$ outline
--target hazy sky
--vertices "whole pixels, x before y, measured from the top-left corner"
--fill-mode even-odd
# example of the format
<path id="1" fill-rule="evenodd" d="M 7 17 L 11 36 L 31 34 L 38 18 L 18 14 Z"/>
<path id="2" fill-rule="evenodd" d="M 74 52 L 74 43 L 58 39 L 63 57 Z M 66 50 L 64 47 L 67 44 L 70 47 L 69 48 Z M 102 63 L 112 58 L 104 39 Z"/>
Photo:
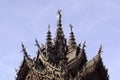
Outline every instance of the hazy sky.
<path id="1" fill-rule="evenodd" d="M 96 55 L 97 52 L 100 44 L 102 43 L 103 45 L 103 51 L 102 56 L 104 64 L 109 71 L 110 79 L 111 80 L 117 80 L 119 79 L 120 69 L 120 20 L 120 0 L 0 0 L 0 73 L 0 80 L 14 80 L 14 76 L 16 76 L 16 74 L 15 69 L 19 69 L 20 62 L 21 62 L 23 58 L 23 54 L 19 51 L 21 51 L 21 42 L 23 42 L 29 54 L 32 57 L 36 55 L 37 48 L 34 46 L 35 42 L 35 38 L 37 38 L 39 42 L 40 43 L 44 43 L 46 38 L 46 33 L 48 29 L 48 24 L 52 25 L 51 26 L 52 38 L 54 38 L 56 29 L 56 13 L 58 9 L 62 9 L 62 25 L 65 35 L 66 38 L 69 38 L 69 24 L 73 24 L 74 27 L 73 30 L 75 34 L 76 42 L 78 43 L 82 43 L 85 39 L 86 41 L 86 53 L 88 57 L 89 60 Z"/>

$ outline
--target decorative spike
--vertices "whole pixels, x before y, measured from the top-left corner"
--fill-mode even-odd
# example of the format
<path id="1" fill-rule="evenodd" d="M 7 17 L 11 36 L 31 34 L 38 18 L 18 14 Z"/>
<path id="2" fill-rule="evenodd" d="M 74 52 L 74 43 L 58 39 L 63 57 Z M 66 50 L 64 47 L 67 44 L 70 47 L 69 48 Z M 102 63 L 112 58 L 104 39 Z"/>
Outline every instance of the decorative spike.
<path id="1" fill-rule="evenodd" d="M 27 56 L 27 53 L 23 43 L 21 43 L 22 49 L 21 53 L 22 51 L 24 55 Z"/>
<path id="2" fill-rule="evenodd" d="M 102 44 L 100 45 L 97 55 L 93 58 L 97 61 L 98 61 L 102 59 L 101 56 L 102 48 Z"/>
<path id="3" fill-rule="evenodd" d="M 101 54 L 102 50 L 102 44 L 101 44 L 98 51 L 98 54 Z"/>
<path id="4" fill-rule="evenodd" d="M 40 46 L 37 39 L 35 39 L 36 44 L 35 44 L 39 49 L 40 47 Z"/>

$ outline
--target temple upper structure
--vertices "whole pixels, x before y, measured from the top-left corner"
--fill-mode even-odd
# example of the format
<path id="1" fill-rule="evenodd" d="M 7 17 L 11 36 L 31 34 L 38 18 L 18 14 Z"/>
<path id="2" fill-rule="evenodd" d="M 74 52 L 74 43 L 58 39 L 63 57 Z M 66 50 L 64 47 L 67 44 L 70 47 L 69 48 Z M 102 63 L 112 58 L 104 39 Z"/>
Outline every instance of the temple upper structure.
<path id="1" fill-rule="evenodd" d="M 24 54 L 23 60 L 18 70 L 17 69 L 16 80 L 109 80 L 108 70 L 107 70 L 103 64 L 102 58 L 101 55 L 102 49 L 102 45 L 100 45 L 100 47 L 97 53 L 93 58 L 92 60 L 88 61 L 86 55 L 85 49 L 86 45 L 85 46 L 85 41 L 81 44 L 82 43 L 78 44 L 77 45 L 73 30 L 73 26 L 72 25 L 68 25 L 70 26 L 70 35 L 67 43 L 67 39 L 65 37 L 62 26 L 61 17 L 62 17 L 61 10 L 58 10 L 57 15 L 57 28 L 55 36 L 56 37 L 52 39 L 51 36 L 50 25 L 48 25 L 48 31 L 46 36 L 46 40 L 45 44 L 41 46 L 38 41 L 39 40 L 35 39 L 35 43 L 38 49 L 37 52 L 37 54 L 33 59 L 29 57 L 27 52 L 23 43 L 22 44 L 22 48 L 23 56 Z"/>

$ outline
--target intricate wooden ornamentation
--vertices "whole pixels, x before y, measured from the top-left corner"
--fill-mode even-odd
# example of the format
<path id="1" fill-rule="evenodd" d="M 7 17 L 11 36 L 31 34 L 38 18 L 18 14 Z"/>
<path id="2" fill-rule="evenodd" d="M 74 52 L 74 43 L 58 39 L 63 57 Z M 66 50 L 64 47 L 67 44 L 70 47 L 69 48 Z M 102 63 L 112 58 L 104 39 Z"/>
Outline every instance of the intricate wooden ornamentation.
<path id="1" fill-rule="evenodd" d="M 35 41 L 38 48 L 37 55 L 32 59 L 28 56 L 27 52 L 23 44 L 22 45 L 22 51 L 24 54 L 24 59 L 21 65 L 19 71 L 18 69 L 16 80 L 109 80 L 108 71 L 104 66 L 102 60 L 101 56 L 102 48 L 102 44 L 100 47 L 97 54 L 92 60 L 88 61 L 86 56 L 85 47 L 85 41 L 81 47 L 81 42 L 78 46 L 75 40 L 74 34 L 72 29 L 73 27 L 74 26 L 70 25 L 70 37 L 67 45 L 67 41 L 64 35 L 63 28 L 62 30 L 61 17 L 62 17 L 61 12 L 62 11 L 58 10 L 57 15 L 57 26 L 56 35 L 54 39 L 51 38 L 50 26 L 49 24 L 48 29 L 46 41 L 45 45 L 40 46 L 37 40 L 37 38 Z"/>

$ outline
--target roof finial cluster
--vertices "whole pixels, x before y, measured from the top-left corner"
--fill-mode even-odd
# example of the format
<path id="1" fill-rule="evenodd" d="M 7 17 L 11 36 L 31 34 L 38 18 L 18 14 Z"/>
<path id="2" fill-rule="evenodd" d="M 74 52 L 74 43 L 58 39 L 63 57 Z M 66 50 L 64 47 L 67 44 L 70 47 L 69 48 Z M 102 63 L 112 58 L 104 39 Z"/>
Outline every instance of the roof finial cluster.
<path id="1" fill-rule="evenodd" d="M 81 47 L 81 44 L 77 45 L 77 43 L 76 43 L 72 25 L 68 25 L 70 26 L 70 37 L 67 45 L 67 41 L 64 35 L 64 34 L 61 22 L 61 18 L 62 14 L 61 15 L 61 10 L 58 10 L 57 15 L 57 26 L 56 35 L 54 39 L 53 40 L 55 41 L 52 41 L 50 27 L 50 25 L 48 25 L 48 30 L 47 32 L 45 45 L 43 44 L 39 45 L 39 43 L 37 39 L 35 39 L 35 45 L 38 47 L 37 54 L 34 58 L 29 57 L 25 47 L 24 47 L 23 43 L 21 44 L 22 48 L 22 51 L 24 55 L 24 58 L 21 65 L 19 71 L 18 69 L 16 80 L 37 80 L 88 80 L 89 77 L 89 80 L 110 80 L 107 78 L 109 78 L 107 69 L 105 68 L 103 64 L 101 55 L 102 49 L 102 43 L 100 46 L 96 56 L 91 60 L 89 61 L 88 62 L 85 49 L 86 45 L 86 41 L 83 42 Z"/>

